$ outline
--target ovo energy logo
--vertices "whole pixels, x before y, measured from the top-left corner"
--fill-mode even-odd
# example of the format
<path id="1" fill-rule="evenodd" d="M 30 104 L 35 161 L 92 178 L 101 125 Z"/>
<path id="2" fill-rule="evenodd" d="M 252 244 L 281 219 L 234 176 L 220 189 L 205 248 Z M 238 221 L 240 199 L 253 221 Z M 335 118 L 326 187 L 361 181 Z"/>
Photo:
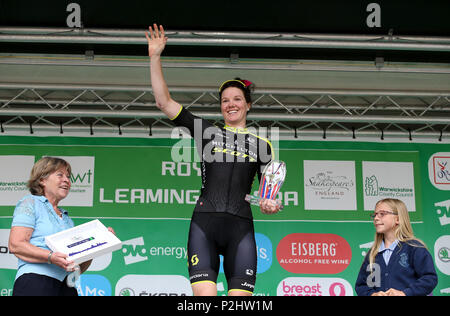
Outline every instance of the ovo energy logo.
<path id="1" fill-rule="evenodd" d="M 158 246 L 146 247 L 142 236 L 122 242 L 122 252 L 124 256 L 124 261 L 126 265 L 132 264 L 149 260 L 149 256 L 156 257 L 174 257 L 177 259 L 187 259 L 187 250 L 185 247 L 163 246 Z"/>
<path id="2" fill-rule="evenodd" d="M 124 260 L 126 265 L 127 265 L 144 261 L 148 260 L 147 251 L 145 248 L 144 241 L 143 237 L 139 237 L 126 241 L 123 242 L 122 252 L 124 255 Z"/>

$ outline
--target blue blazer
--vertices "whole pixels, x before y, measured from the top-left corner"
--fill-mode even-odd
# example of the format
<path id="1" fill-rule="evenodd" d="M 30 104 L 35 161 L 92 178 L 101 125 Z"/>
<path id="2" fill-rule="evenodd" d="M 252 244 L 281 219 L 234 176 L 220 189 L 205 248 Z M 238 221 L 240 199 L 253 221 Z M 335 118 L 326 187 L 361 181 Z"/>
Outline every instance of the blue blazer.
<path id="1" fill-rule="evenodd" d="M 369 267 L 369 253 L 366 255 L 358 275 L 355 286 L 355 290 L 359 296 L 369 296 L 376 292 L 382 291 L 386 291 L 392 288 L 403 291 L 408 296 L 423 296 L 431 294 L 438 281 L 437 276 L 432 257 L 428 250 L 416 241 L 411 241 L 407 242 L 400 242 L 394 250 L 387 266 L 381 253 L 378 253 L 375 259 L 374 272 L 368 271 Z"/>

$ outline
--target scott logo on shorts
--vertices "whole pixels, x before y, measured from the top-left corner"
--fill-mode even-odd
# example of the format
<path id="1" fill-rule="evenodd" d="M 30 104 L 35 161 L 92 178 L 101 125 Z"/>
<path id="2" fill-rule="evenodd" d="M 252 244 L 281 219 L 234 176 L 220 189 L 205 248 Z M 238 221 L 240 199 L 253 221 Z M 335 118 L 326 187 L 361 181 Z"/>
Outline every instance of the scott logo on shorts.
<path id="1" fill-rule="evenodd" d="M 196 266 L 199 262 L 199 260 L 197 254 L 194 254 L 191 258 L 190 260 L 192 265 L 192 266 Z"/>

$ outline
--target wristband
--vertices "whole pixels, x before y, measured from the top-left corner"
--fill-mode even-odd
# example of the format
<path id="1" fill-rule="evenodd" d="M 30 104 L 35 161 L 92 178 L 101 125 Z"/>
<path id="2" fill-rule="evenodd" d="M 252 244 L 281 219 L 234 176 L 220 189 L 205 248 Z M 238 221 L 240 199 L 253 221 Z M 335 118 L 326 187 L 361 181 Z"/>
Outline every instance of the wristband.
<path id="1" fill-rule="evenodd" d="M 53 252 L 54 251 L 50 251 L 47 258 L 47 262 L 48 264 L 52 264 L 51 259 Z"/>

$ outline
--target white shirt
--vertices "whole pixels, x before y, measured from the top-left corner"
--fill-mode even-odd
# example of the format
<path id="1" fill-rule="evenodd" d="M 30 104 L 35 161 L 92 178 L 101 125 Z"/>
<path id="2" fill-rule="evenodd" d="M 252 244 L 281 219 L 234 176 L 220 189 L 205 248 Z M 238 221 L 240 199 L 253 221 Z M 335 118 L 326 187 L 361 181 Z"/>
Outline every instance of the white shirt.
<path id="1" fill-rule="evenodd" d="M 388 265 L 390 258 L 399 241 L 396 239 L 387 249 L 385 246 L 384 239 L 382 242 L 380 246 L 379 250 L 380 254 L 382 252 L 383 257 L 386 264 L 387 265 Z"/>

